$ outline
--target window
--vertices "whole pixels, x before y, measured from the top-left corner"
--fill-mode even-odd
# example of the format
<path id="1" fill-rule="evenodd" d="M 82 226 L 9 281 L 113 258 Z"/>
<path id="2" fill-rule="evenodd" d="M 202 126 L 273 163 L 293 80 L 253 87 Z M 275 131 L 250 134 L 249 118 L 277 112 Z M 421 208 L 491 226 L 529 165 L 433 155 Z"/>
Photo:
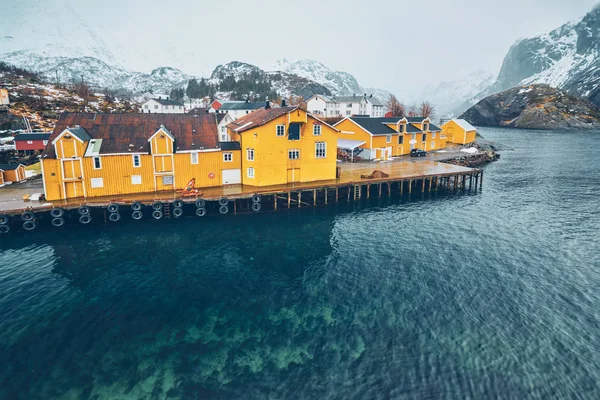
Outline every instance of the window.
<path id="1" fill-rule="evenodd" d="M 430 145 L 431 149 L 434 149 L 435 147 L 435 141 L 432 140 Z"/>
<path id="2" fill-rule="evenodd" d="M 401 126 L 400 132 L 402 133 L 406 133 L 406 126 L 407 125 L 403 124 Z"/>
<path id="3" fill-rule="evenodd" d="M 148 105 L 144 105 L 144 109 L 149 109 L 149 106 Z"/>
<path id="4" fill-rule="evenodd" d="M 133 160 L 133 166 L 134 168 L 138 168 L 141 167 L 141 160 L 140 155 L 135 154 L 135 155 L 132 156 Z"/>
<path id="5" fill-rule="evenodd" d="M 102 169 L 102 165 L 100 157 L 96 157 L 98 156 L 94 157 L 93 156 L 93 161 L 94 169 Z"/>
<path id="6" fill-rule="evenodd" d="M 427 135 L 424 133 L 422 136 L 422 141 L 425 142 L 427 138 Z"/>
<path id="7" fill-rule="evenodd" d="M 196 152 L 192 152 L 191 154 L 190 152 L 191 160 L 191 164 L 198 164 L 198 153 Z"/>
<path id="8" fill-rule="evenodd" d="M 48 144 L 48 140 L 44 140 L 43 143 L 43 145 L 47 145 Z"/>
<path id="9" fill-rule="evenodd" d="M 162 184 L 165 185 L 173 185 L 174 179 L 174 178 L 172 175 L 162 176 Z"/>
<path id="10" fill-rule="evenodd" d="M 435 139 L 436 137 L 436 132 L 432 132 L 432 139 Z"/>
<path id="11" fill-rule="evenodd" d="M 250 148 L 247 148 L 247 160 L 250 161 L 254 161 L 254 149 Z"/>
<path id="12" fill-rule="evenodd" d="M 138 185 L 142 184 L 142 179 L 141 175 L 132 175 L 131 177 L 131 181 L 132 185 Z"/>
<path id="13" fill-rule="evenodd" d="M 391 143 L 392 141 L 392 135 L 386 135 L 386 143 Z"/>
<path id="14" fill-rule="evenodd" d="M 103 188 L 103 178 L 92 178 L 91 181 L 91 188 Z"/>
<path id="15" fill-rule="evenodd" d="M 326 158 L 326 143 L 324 142 L 316 142 L 316 147 L 315 158 Z"/>
<path id="16" fill-rule="evenodd" d="M 27 144 L 33 144 L 33 141 L 27 141 Z"/>
<path id="17" fill-rule="evenodd" d="M 313 134 L 316 135 L 321 135 L 321 125 L 319 124 L 315 125 L 313 125 Z"/>
<path id="18" fill-rule="evenodd" d="M 226 131 L 226 127 L 224 126 L 221 127 L 221 132 L 225 132 Z"/>
<path id="19" fill-rule="evenodd" d="M 423 129 L 424 131 L 428 131 L 429 129 L 429 125 L 428 123 L 424 123 L 423 125 Z"/>
<path id="20" fill-rule="evenodd" d="M 348 103 L 347 106 L 347 108 L 351 108 L 352 107 L 352 103 Z"/>
<path id="21" fill-rule="evenodd" d="M 398 144 L 403 144 L 403 137 L 404 139 L 403 135 L 399 135 Z"/>
<path id="22" fill-rule="evenodd" d="M 285 136 L 285 125 L 277 125 L 276 128 L 276 136 Z"/>
<path id="23" fill-rule="evenodd" d="M 247 174 L 248 178 L 254 178 L 254 168 L 250 167 L 251 168 L 247 168 Z"/>
<path id="24" fill-rule="evenodd" d="M 299 149 L 291 149 L 289 150 L 288 151 L 288 158 L 291 160 L 295 160 L 299 159 L 299 155 L 300 151 Z"/>
<path id="25" fill-rule="evenodd" d="M 234 154 L 230 153 L 223 153 L 223 161 L 226 162 L 232 162 L 232 157 L 233 159 L 232 155 Z"/>
<path id="26" fill-rule="evenodd" d="M 158 109 L 160 107 L 158 105 L 154 105 L 154 109 Z"/>
<path id="27" fill-rule="evenodd" d="M 347 110 L 346 113 L 346 115 L 351 115 L 351 111 L 349 110 Z"/>

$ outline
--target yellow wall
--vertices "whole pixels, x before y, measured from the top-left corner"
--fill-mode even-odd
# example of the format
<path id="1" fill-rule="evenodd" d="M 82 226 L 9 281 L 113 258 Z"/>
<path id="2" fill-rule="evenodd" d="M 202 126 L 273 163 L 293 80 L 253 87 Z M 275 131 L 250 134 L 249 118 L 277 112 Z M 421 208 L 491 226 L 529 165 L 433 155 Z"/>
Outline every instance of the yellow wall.
<path id="1" fill-rule="evenodd" d="M 458 144 L 468 144 L 474 142 L 476 137 L 476 131 L 465 132 L 465 130 L 458 125 L 455 121 L 451 120 L 442 126 L 442 133 L 446 135 L 448 142 Z"/>
<path id="2" fill-rule="evenodd" d="M 302 110 L 294 110 L 259 127 L 245 131 L 240 134 L 242 165 L 242 181 L 243 185 L 264 186 L 300 182 L 307 182 L 325 180 L 332 180 L 336 178 L 337 143 L 337 131 L 324 124 L 321 124 L 321 135 L 313 135 L 313 124 L 318 121 Z M 300 140 L 287 140 L 289 122 L 303 122 L 300 134 Z M 316 158 L 316 142 L 326 142 L 326 158 Z M 301 157 L 297 160 L 290 160 L 287 153 L 292 149 L 298 149 Z M 276 136 L 276 125 L 285 125 L 285 136 Z M 248 160 L 247 153 L 248 148 L 254 149 L 254 161 Z M 248 168 L 254 168 L 254 178 L 248 177 Z M 230 130 L 232 138 L 239 136 Z"/>
<path id="3" fill-rule="evenodd" d="M 371 135 L 368 133 L 361 127 L 355 123 L 348 119 L 343 119 L 340 123 L 336 124 L 335 128 L 339 130 L 338 137 L 349 140 L 363 141 L 366 143 L 359 148 L 371 149 Z M 345 132 L 353 132 L 351 134 Z"/>
<path id="4" fill-rule="evenodd" d="M 153 165 L 153 155 L 146 154 L 140 155 L 141 167 L 133 167 L 133 158 L 131 154 L 100 156 L 102 169 L 94 169 L 94 162 L 93 157 L 85 157 L 80 160 L 83 173 L 81 181 L 74 176 L 73 181 L 63 185 L 61 162 L 68 167 L 73 160 L 47 159 L 42 159 L 44 176 L 46 187 L 46 198 L 51 201 L 66 198 L 64 193 L 66 189 L 68 197 L 82 197 L 85 193 L 86 197 L 152 192 L 159 190 L 180 190 L 184 188 L 191 178 L 196 178 L 196 187 L 209 187 L 221 185 L 221 169 L 240 169 L 240 151 L 231 151 L 233 158 L 233 162 L 223 162 L 223 151 L 218 151 L 198 152 L 198 164 L 191 164 L 191 153 L 181 153 L 173 154 L 174 172 L 165 174 L 174 176 L 174 186 L 162 187 L 162 176 L 155 176 Z M 91 182 L 92 178 L 103 178 L 103 188 L 92 188 Z M 132 178 L 135 174 L 141 176 L 141 184 L 132 184 Z M 71 178 L 72 173 L 64 173 L 67 179 Z M 68 187 L 77 185 L 76 192 Z M 77 163 L 75 172 L 80 174 Z M 214 173 L 214 178 L 209 178 L 210 173 Z"/>
<path id="5" fill-rule="evenodd" d="M 6 182 L 18 182 L 22 181 L 26 179 L 25 169 L 23 166 L 19 166 L 17 169 L 4 171 L 4 173 L 3 177 L 0 182 L 0 184 L 2 184 Z"/>

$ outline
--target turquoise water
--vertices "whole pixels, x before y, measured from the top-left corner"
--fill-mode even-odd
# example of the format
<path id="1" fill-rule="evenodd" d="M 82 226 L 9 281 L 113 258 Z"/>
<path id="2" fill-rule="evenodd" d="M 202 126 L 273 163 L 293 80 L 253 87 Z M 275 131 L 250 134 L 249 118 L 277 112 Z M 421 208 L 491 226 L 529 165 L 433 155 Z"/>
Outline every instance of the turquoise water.
<path id="1" fill-rule="evenodd" d="M 503 152 L 501 160 L 486 167 L 482 193 L 452 197 L 427 197 L 420 201 L 378 200 L 361 206 L 343 205 L 287 212 L 176 221 L 125 222 L 96 230 L 78 225 L 57 235 L 52 229 L 0 237 L 0 399 L 317 399 L 600 398 L 600 160 L 596 149 L 600 134 L 507 131 L 486 129 L 480 133 L 516 149 Z"/>

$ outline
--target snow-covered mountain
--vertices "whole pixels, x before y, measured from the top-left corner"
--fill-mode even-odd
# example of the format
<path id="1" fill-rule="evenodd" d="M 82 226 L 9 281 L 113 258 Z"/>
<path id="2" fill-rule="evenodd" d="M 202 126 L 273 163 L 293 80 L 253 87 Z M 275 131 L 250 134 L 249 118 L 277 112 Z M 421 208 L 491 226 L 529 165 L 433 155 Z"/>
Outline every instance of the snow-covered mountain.
<path id="1" fill-rule="evenodd" d="M 532 84 L 545 84 L 555 88 L 564 90 L 570 94 L 588 99 L 593 103 L 600 107 L 600 4 L 582 18 L 564 25 L 548 33 L 531 38 L 518 40 L 511 48 L 504 59 L 502 67 L 496 80 L 491 86 L 472 98 L 457 110 L 463 111 L 480 100 L 492 94 L 501 92 L 514 87 Z"/>
<path id="2" fill-rule="evenodd" d="M 441 116 L 449 115 L 459 105 L 472 98 L 488 88 L 495 81 L 495 75 L 489 71 L 482 70 L 474 72 L 463 78 L 455 81 L 444 81 L 437 85 L 429 85 L 424 88 L 422 93 L 417 97 L 417 101 L 428 101 L 434 104 L 436 108 L 436 113 Z"/>
<path id="3" fill-rule="evenodd" d="M 310 60 L 290 61 L 285 58 L 277 61 L 272 69 L 293 74 L 294 74 L 320 84 L 327 88 L 333 96 L 343 96 L 365 94 L 372 94 L 383 102 L 388 100 L 390 94 L 387 90 L 362 87 L 354 76 L 346 72 L 340 71 L 335 71 L 318 61 Z"/>

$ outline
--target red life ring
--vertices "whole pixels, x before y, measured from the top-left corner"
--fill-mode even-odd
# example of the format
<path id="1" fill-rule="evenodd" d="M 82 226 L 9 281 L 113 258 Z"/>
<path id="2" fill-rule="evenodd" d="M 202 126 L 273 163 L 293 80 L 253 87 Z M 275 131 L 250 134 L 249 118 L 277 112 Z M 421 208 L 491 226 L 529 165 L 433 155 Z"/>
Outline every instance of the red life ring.
<path id="1" fill-rule="evenodd" d="M 214 179 L 215 178 L 215 174 L 212 172 L 211 171 L 208 175 L 208 176 L 210 179 Z"/>

